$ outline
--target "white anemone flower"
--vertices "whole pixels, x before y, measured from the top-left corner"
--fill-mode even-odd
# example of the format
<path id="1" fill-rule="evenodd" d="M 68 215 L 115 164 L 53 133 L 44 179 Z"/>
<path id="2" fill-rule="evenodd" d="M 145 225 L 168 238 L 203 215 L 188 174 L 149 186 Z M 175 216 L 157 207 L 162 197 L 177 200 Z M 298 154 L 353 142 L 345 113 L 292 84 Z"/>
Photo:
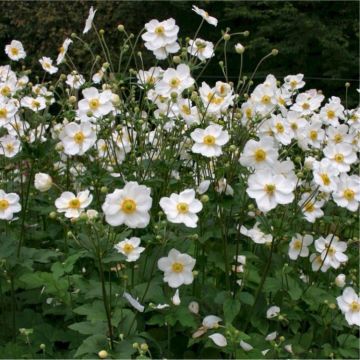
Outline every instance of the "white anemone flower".
<path id="1" fill-rule="evenodd" d="M 341 311 L 345 316 L 345 318 L 349 325 L 355 325 L 360 326 L 360 300 L 359 296 L 355 293 L 354 289 L 350 287 L 346 287 L 341 296 L 337 297 L 337 303 Z"/>
<path id="2" fill-rule="evenodd" d="M 58 70 L 58 68 L 57 67 L 53 65 L 53 61 L 51 58 L 43 56 L 39 61 L 42 66 L 43 70 L 49 73 L 49 74 L 53 74 L 57 72 Z"/>
<path id="3" fill-rule="evenodd" d="M 163 257 L 158 260 L 158 268 L 164 272 L 164 282 L 167 282 L 169 286 L 173 288 L 177 288 L 184 284 L 187 285 L 192 283 L 194 278 L 192 271 L 195 265 L 196 260 L 189 255 L 184 253 L 180 253 L 177 249 L 171 249 L 167 257 Z"/>
<path id="4" fill-rule="evenodd" d="M 83 32 L 84 35 L 86 33 L 91 29 L 94 17 L 97 10 L 94 11 L 92 5 L 91 8 L 89 10 L 89 14 L 87 19 L 86 20 L 85 26 Z"/>
<path id="5" fill-rule="evenodd" d="M 194 5 L 193 4 L 192 9 L 196 14 L 197 14 L 201 16 L 205 21 L 211 25 L 215 26 L 216 27 L 218 23 L 218 20 L 214 17 L 210 16 L 205 10 L 201 9 Z"/>
<path id="6" fill-rule="evenodd" d="M 102 207 L 105 217 L 106 222 L 112 226 L 118 226 L 124 224 L 131 228 L 144 228 L 149 224 L 150 220 L 149 210 L 151 209 L 152 203 L 152 199 L 150 195 L 151 189 L 143 185 L 140 185 L 136 182 L 131 181 L 126 184 L 123 189 L 117 189 L 112 193 L 108 194 Z"/>
<path id="7" fill-rule="evenodd" d="M 70 218 L 78 218 L 85 209 L 92 202 L 93 196 L 91 195 L 89 190 L 79 192 L 76 196 L 74 193 L 67 191 L 62 193 L 60 197 L 56 199 L 55 204 L 59 213 L 64 213 L 65 217 Z"/>
<path id="8" fill-rule="evenodd" d="M 310 246 L 313 242 L 313 237 L 310 235 L 306 235 L 302 236 L 301 234 L 296 234 L 292 239 L 289 245 L 288 256 L 289 254 L 290 259 L 295 260 L 300 256 L 301 257 L 308 257 L 309 255 L 309 251 L 308 246 Z"/>
<path id="9" fill-rule="evenodd" d="M 200 154 L 206 157 L 219 157 L 222 153 L 222 147 L 228 142 L 230 138 L 227 130 L 223 130 L 223 129 L 220 125 L 214 124 L 215 125 L 210 125 L 205 129 L 196 129 L 191 133 L 191 137 L 195 142 L 192 147 L 192 152 Z"/>
<path id="10" fill-rule="evenodd" d="M 202 210 L 203 206 L 201 202 L 195 198 L 195 190 L 191 189 L 187 189 L 178 194 L 173 193 L 168 197 L 164 197 L 160 199 L 160 205 L 162 209 L 165 213 L 169 222 L 176 223 L 181 223 L 185 224 L 185 226 L 193 228 L 197 226 L 198 217 L 196 214 Z"/>
<path id="11" fill-rule="evenodd" d="M 26 57 L 26 53 L 21 42 L 17 40 L 12 40 L 11 43 L 5 46 L 5 52 L 11 60 L 16 61 L 17 61 Z"/>
<path id="12" fill-rule="evenodd" d="M 136 261 L 140 258 L 140 254 L 145 250 L 145 248 L 139 246 L 141 241 L 140 238 L 136 237 L 132 237 L 129 239 L 125 239 L 114 246 L 115 250 L 116 250 L 126 256 L 126 261 L 128 262 L 132 262 Z"/>
<path id="13" fill-rule="evenodd" d="M 4 190 L 0 189 L 0 220 L 12 220 L 14 215 L 14 213 L 21 212 L 20 197 L 15 193 L 6 193 Z"/>
<path id="14" fill-rule="evenodd" d="M 209 335 L 209 337 L 217 346 L 222 347 L 226 347 L 227 345 L 227 341 L 224 335 L 223 335 L 219 333 L 215 333 L 211 335 Z"/>

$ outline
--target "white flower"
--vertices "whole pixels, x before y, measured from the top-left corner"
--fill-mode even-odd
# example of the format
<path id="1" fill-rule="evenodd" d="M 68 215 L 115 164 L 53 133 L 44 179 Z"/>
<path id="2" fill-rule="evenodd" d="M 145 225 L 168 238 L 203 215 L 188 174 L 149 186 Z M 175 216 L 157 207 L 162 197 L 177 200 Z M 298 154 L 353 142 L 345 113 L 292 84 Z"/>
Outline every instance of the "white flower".
<path id="1" fill-rule="evenodd" d="M 87 19 L 85 25 L 83 32 L 84 35 L 86 33 L 91 29 L 94 17 L 97 10 L 94 11 L 92 5 L 89 11 L 89 14 Z"/>
<path id="2" fill-rule="evenodd" d="M 340 274 L 336 276 L 335 281 L 336 286 L 342 288 L 346 285 L 346 275 L 344 274 Z"/>
<path id="3" fill-rule="evenodd" d="M 20 198 L 16 193 L 5 193 L 5 191 L 1 189 L 0 190 L 0 220 L 12 220 L 14 215 L 14 213 L 20 212 L 21 211 Z"/>
<path id="4" fill-rule="evenodd" d="M 293 354 L 292 345 L 293 344 L 288 344 L 284 346 L 284 349 L 288 352 L 292 354 Z"/>
<path id="5" fill-rule="evenodd" d="M 192 147 L 192 152 L 200 154 L 207 157 L 216 157 L 222 155 L 222 146 L 226 144 L 229 140 L 229 135 L 226 129 L 224 131 L 220 125 L 214 124 L 215 125 L 210 125 L 205 129 L 196 129 L 190 134 L 192 139 L 196 142 L 194 144 Z"/>
<path id="6" fill-rule="evenodd" d="M 164 272 L 164 282 L 167 282 L 169 286 L 173 288 L 179 288 L 183 283 L 187 285 L 193 283 L 193 275 L 192 271 L 195 265 L 196 260 L 187 254 L 180 253 L 177 249 L 171 249 L 167 257 L 163 257 L 158 260 L 158 268 Z"/>
<path id="7" fill-rule="evenodd" d="M 334 191 L 336 191 L 337 187 L 338 177 L 339 171 L 328 158 L 324 158 L 319 162 L 313 162 L 313 172 L 314 182 L 318 185 L 320 190 L 327 193 Z"/>
<path id="8" fill-rule="evenodd" d="M 11 158 L 17 155 L 17 154 L 20 150 L 21 146 L 21 142 L 15 137 L 11 135 L 6 135 L 0 138 L 0 155 L 3 155 L 8 158 Z"/>
<path id="9" fill-rule="evenodd" d="M 68 48 L 73 41 L 69 38 L 66 38 L 59 50 L 59 52 L 56 63 L 58 65 L 63 62 L 63 61 L 68 50 Z"/>
<path id="10" fill-rule="evenodd" d="M 114 246 L 115 249 L 120 253 L 121 253 L 127 257 L 126 260 L 128 262 L 133 262 L 139 259 L 140 255 L 145 249 L 145 248 L 139 246 L 141 241 L 140 238 L 136 237 L 132 237 L 129 239 L 125 239 Z"/>
<path id="11" fill-rule="evenodd" d="M 138 300 L 132 297 L 130 293 L 125 292 L 124 291 L 123 296 L 130 304 L 133 307 L 140 312 L 144 312 L 144 306 L 140 304 Z"/>
<path id="12" fill-rule="evenodd" d="M 252 168 L 257 169 L 267 167 L 273 167 L 278 157 L 278 153 L 275 147 L 273 139 L 269 137 L 263 137 L 259 141 L 253 140 L 249 140 L 246 144 L 242 153 L 239 160 L 241 165 Z"/>
<path id="13" fill-rule="evenodd" d="M 266 341 L 272 341 L 276 339 L 277 335 L 277 331 L 275 331 L 273 332 L 268 334 L 265 338 Z"/>
<path id="14" fill-rule="evenodd" d="M 199 185 L 196 191 L 197 193 L 201 195 L 207 192 L 211 183 L 211 181 L 209 180 L 203 180 Z"/>
<path id="15" fill-rule="evenodd" d="M 222 322 L 222 318 L 219 317 L 214 315 L 209 315 L 205 317 L 202 322 L 202 326 L 206 328 L 207 329 L 214 329 L 220 327 L 219 322 Z"/>
<path id="16" fill-rule="evenodd" d="M 172 92 L 173 93 L 181 94 L 184 90 L 188 88 L 194 84 L 194 80 L 191 76 L 189 66 L 184 64 L 179 64 L 176 69 L 169 68 L 164 72 L 161 80 L 155 84 L 155 92 L 162 96 L 169 97 Z"/>
<path id="17" fill-rule="evenodd" d="M 62 193 L 60 197 L 56 199 L 55 204 L 59 213 L 64 213 L 65 217 L 70 218 L 78 218 L 87 206 L 92 202 L 93 196 L 91 195 L 89 190 L 79 192 L 76 196 L 74 193 L 67 191 Z"/>
<path id="18" fill-rule="evenodd" d="M 235 49 L 236 53 L 241 54 L 243 54 L 245 50 L 245 48 L 241 43 L 237 43 L 235 46 Z"/>
<path id="19" fill-rule="evenodd" d="M 196 214 L 201 211 L 203 207 L 201 202 L 195 198 L 195 191 L 192 189 L 187 189 L 178 194 L 173 193 L 168 197 L 164 197 L 160 199 L 160 205 L 167 217 L 168 221 L 175 223 L 181 223 L 185 224 L 185 226 L 193 228 L 197 226 L 198 217 Z"/>
<path id="20" fill-rule="evenodd" d="M 252 239 L 255 243 L 260 244 L 271 243 L 273 239 L 272 235 L 271 234 L 267 234 L 263 233 L 259 227 L 260 223 L 256 222 L 253 228 L 249 230 L 244 226 L 241 226 L 240 231 L 240 233 Z"/>
<path id="21" fill-rule="evenodd" d="M 202 82 L 199 92 L 202 101 L 207 114 L 212 114 L 220 116 L 220 113 L 224 112 L 233 104 L 233 100 L 236 95 L 233 95 L 233 91 L 232 87 L 228 84 L 220 81 L 217 81 L 214 88 L 210 88 L 210 87 L 206 82 Z"/>
<path id="22" fill-rule="evenodd" d="M 51 63 L 53 62 L 51 58 L 43 56 L 39 61 L 42 66 L 43 70 L 49 73 L 49 74 L 53 74 L 57 72 L 58 70 L 58 68 Z"/>
<path id="23" fill-rule="evenodd" d="M 81 74 L 73 73 L 72 74 L 68 74 L 67 77 L 66 83 L 69 87 L 74 89 L 78 89 L 85 83 L 85 79 L 84 78 Z"/>
<path id="24" fill-rule="evenodd" d="M 49 190 L 52 186 L 53 182 L 51 176 L 45 173 L 36 173 L 35 176 L 34 181 L 34 185 L 36 189 L 42 192 L 45 192 Z"/>
<path id="25" fill-rule="evenodd" d="M 102 209 L 105 215 L 105 219 L 107 223 L 113 226 L 118 226 L 124 224 L 131 228 L 144 228 L 149 224 L 150 220 L 149 210 L 151 209 L 152 203 L 152 199 L 150 195 L 151 189 L 143 185 L 140 185 L 136 182 L 128 182 L 123 189 L 117 189 L 112 193 L 106 196 L 104 204 L 102 205 Z"/>
<path id="26" fill-rule="evenodd" d="M 314 238 L 310 235 L 306 235 L 302 236 L 301 234 L 296 234 L 292 239 L 289 245 L 289 249 L 288 252 L 290 259 L 295 260 L 300 256 L 301 257 L 305 257 L 309 256 L 309 251 L 308 246 L 312 244 Z"/>
<path id="27" fill-rule="evenodd" d="M 5 52 L 11 60 L 16 61 L 17 61 L 26 57 L 26 53 L 21 42 L 16 40 L 12 40 L 11 43 L 5 46 Z"/>
<path id="28" fill-rule="evenodd" d="M 340 173 L 347 172 L 350 170 L 350 165 L 357 161 L 357 157 L 352 145 L 344 143 L 338 144 L 331 144 L 326 146 L 323 150 L 324 155 L 330 160 L 332 164 Z"/>
<path id="29" fill-rule="evenodd" d="M 248 183 L 247 193 L 250 197 L 255 199 L 258 207 L 262 212 L 267 212 L 275 208 L 279 204 L 288 204 L 292 202 L 294 198 L 293 191 L 295 187 L 293 183 L 289 182 L 283 175 L 271 173 L 270 171 L 263 170 L 259 170 L 249 176 Z"/>
<path id="30" fill-rule="evenodd" d="M 325 265 L 333 267 L 335 269 L 339 268 L 341 264 L 348 261 L 348 256 L 344 254 L 347 248 L 347 243 L 340 241 L 338 237 L 330 233 L 326 238 L 321 237 L 315 241 L 315 248 L 320 254 L 322 260 Z"/>
<path id="31" fill-rule="evenodd" d="M 346 174 L 341 174 L 339 180 L 338 185 L 336 191 L 331 194 L 335 202 L 338 206 L 346 208 L 350 211 L 354 212 L 358 210 L 360 199 L 360 177 L 356 175 L 349 176 Z"/>
<path id="32" fill-rule="evenodd" d="M 13 102 L 10 101 L 6 102 L 0 101 L 0 127 L 3 126 L 4 126 L 10 122 L 15 115 L 17 111 L 17 107 L 15 106 Z"/>
<path id="33" fill-rule="evenodd" d="M 145 25 L 146 32 L 142 36 L 142 38 L 145 42 L 145 46 L 148 50 L 152 51 L 158 60 L 166 59 L 169 53 L 173 53 L 177 52 L 181 48 L 177 42 L 177 36 L 179 28 L 176 24 L 174 19 L 171 18 L 164 21 L 160 22 L 154 19 L 149 22 Z"/>
<path id="34" fill-rule="evenodd" d="M 210 16 L 205 10 L 201 9 L 194 5 L 193 4 L 192 10 L 199 15 L 207 22 L 212 25 L 216 27 L 218 23 L 218 20 L 214 17 Z"/>
<path id="35" fill-rule="evenodd" d="M 94 145 L 96 141 L 96 134 L 91 123 L 85 122 L 79 124 L 72 122 L 65 125 L 60 134 L 59 137 L 64 147 L 64 153 L 68 155 L 82 155 Z"/>
<path id="36" fill-rule="evenodd" d="M 180 305 L 181 304 L 181 300 L 179 294 L 179 289 L 176 289 L 174 296 L 171 299 L 172 303 L 176 306 Z"/>
<path id="37" fill-rule="evenodd" d="M 246 341 L 241 340 L 240 342 L 240 346 L 243 350 L 247 352 L 252 350 L 253 348 L 253 346 L 248 343 L 244 342 Z"/>
<path id="38" fill-rule="evenodd" d="M 280 312 L 280 307 L 276 306 L 272 306 L 267 310 L 266 315 L 267 319 L 270 319 L 278 316 Z"/>
<path id="39" fill-rule="evenodd" d="M 299 73 L 300 74 L 294 75 L 289 75 L 284 78 L 284 84 L 287 88 L 288 90 L 292 91 L 297 90 L 305 86 L 305 82 L 303 80 L 304 75 Z"/>
<path id="40" fill-rule="evenodd" d="M 198 38 L 194 40 L 189 39 L 189 45 L 187 49 L 188 53 L 194 56 L 195 56 L 202 61 L 210 58 L 214 56 L 214 46 L 212 42 L 206 41 L 200 38 Z"/>
<path id="41" fill-rule="evenodd" d="M 232 196 L 234 195 L 234 191 L 232 187 L 228 184 L 226 179 L 225 178 L 221 178 L 215 185 L 215 191 L 221 194 L 225 192 L 226 195 Z"/>
<path id="42" fill-rule="evenodd" d="M 112 93 L 110 90 L 106 90 L 100 93 L 95 87 L 91 87 L 83 90 L 82 93 L 85 99 L 80 100 L 78 104 L 79 112 L 79 116 L 85 121 L 88 117 L 88 113 L 90 112 L 92 117 L 99 118 L 104 116 L 108 114 L 115 109 L 112 103 Z"/>
<path id="43" fill-rule="evenodd" d="M 311 264 L 313 272 L 314 271 L 318 271 L 320 268 L 322 272 L 326 272 L 330 267 L 330 265 L 325 264 L 320 254 L 311 254 L 310 259 Z"/>
<path id="44" fill-rule="evenodd" d="M 341 296 L 337 297 L 337 302 L 339 307 L 341 311 L 345 316 L 345 318 L 349 325 L 355 325 L 360 326 L 360 301 L 359 297 L 355 292 L 353 288 L 347 286 L 344 290 Z"/>
<path id="45" fill-rule="evenodd" d="M 306 192 L 301 195 L 301 198 L 299 202 L 299 206 L 300 206 L 304 216 L 307 221 L 313 223 L 315 222 L 317 218 L 321 218 L 324 214 L 324 213 L 321 208 L 324 204 L 325 201 L 323 199 L 319 200 L 313 194 Z"/>
<path id="46" fill-rule="evenodd" d="M 335 127 L 339 125 L 339 118 L 343 118 L 344 114 L 343 115 L 344 108 L 341 104 L 341 102 L 340 98 L 336 97 L 331 97 L 329 100 L 328 104 L 327 104 L 321 109 L 320 113 L 320 117 L 324 124 L 329 125 L 335 126 Z"/>
<path id="47" fill-rule="evenodd" d="M 29 96 L 25 96 L 25 97 L 21 99 L 21 106 L 28 108 L 35 112 L 38 112 L 46 108 L 46 101 L 44 97 L 40 96 L 38 96 L 35 98 Z"/>
<path id="48" fill-rule="evenodd" d="M 227 346 L 227 341 L 223 334 L 217 333 L 213 333 L 215 334 L 209 335 L 209 337 L 216 345 L 220 347 L 224 347 Z"/>
<path id="49" fill-rule="evenodd" d="M 151 67 L 148 71 L 140 70 L 137 74 L 138 83 L 140 87 L 144 87 L 145 85 L 150 86 L 152 86 L 156 84 L 160 79 L 164 71 L 161 67 Z"/>
<path id="50" fill-rule="evenodd" d="M 92 220 L 97 218 L 98 216 L 98 211 L 97 211 L 93 209 L 90 209 L 86 211 L 86 213 L 88 220 Z"/>

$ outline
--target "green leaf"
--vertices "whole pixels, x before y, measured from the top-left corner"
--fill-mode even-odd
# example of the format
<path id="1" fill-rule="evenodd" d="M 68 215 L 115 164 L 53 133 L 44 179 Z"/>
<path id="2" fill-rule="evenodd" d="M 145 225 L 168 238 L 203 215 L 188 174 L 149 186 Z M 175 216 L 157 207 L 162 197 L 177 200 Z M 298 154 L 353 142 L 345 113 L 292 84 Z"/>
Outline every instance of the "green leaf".
<path id="1" fill-rule="evenodd" d="M 255 300 L 253 295 L 247 292 L 242 292 L 239 294 L 239 298 L 242 304 L 243 303 L 249 305 L 253 305 Z"/>
<path id="2" fill-rule="evenodd" d="M 80 333 L 80 334 L 89 335 L 97 334 L 106 333 L 107 329 L 107 324 L 104 322 L 99 321 L 95 323 L 90 322 L 88 321 L 84 321 L 86 322 L 81 322 L 75 323 L 70 325 L 69 328 Z"/>
<path id="3" fill-rule="evenodd" d="M 288 280 L 289 285 L 289 289 L 288 291 L 290 296 L 292 300 L 299 300 L 302 294 L 302 289 L 300 286 L 299 282 L 294 279 L 289 277 L 289 282 Z"/>
<path id="4" fill-rule="evenodd" d="M 240 309 L 240 303 L 237 299 L 229 298 L 227 299 L 226 299 L 223 305 L 223 306 L 224 315 L 226 322 L 231 323 L 234 319 L 239 313 Z"/>
<path id="5" fill-rule="evenodd" d="M 86 338 L 77 350 L 74 356 L 76 358 L 83 357 L 81 356 L 88 355 L 97 355 L 98 351 L 102 349 L 106 349 L 108 344 L 107 338 L 105 335 L 97 334 Z"/>

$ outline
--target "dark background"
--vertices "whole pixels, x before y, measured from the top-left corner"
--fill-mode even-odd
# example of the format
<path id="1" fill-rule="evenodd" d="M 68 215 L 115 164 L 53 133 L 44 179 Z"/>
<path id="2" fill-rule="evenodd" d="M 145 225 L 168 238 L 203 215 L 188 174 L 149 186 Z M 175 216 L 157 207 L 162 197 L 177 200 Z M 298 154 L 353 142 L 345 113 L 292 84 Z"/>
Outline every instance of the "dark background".
<path id="1" fill-rule="evenodd" d="M 26 64 L 33 67 L 34 72 L 41 70 L 37 59 L 44 55 L 56 58 L 58 49 L 64 39 L 73 32 L 81 34 L 91 5 L 98 9 L 95 19 L 96 26 L 105 30 L 109 47 L 118 52 L 121 37 L 116 28 L 118 24 L 123 23 L 127 30 L 136 33 L 141 30 L 144 24 L 154 18 L 162 20 L 173 16 L 180 28 L 179 35 L 193 37 L 201 18 L 190 10 L 194 3 L 219 19 L 218 28 L 205 24 L 198 37 L 215 42 L 220 37 L 220 30 L 230 26 L 232 32 L 250 30 L 250 36 L 246 38 L 240 36 L 230 40 L 228 57 L 230 74 L 236 76 L 238 72 L 239 56 L 234 53 L 233 45 L 239 41 L 246 46 L 245 59 L 245 74 L 253 70 L 260 58 L 276 47 L 279 51 L 279 55 L 268 60 L 262 65 L 256 79 L 261 82 L 268 73 L 273 73 L 278 79 L 288 74 L 305 73 L 308 88 L 321 88 L 327 96 L 336 95 L 345 98 L 345 82 L 351 83 L 349 105 L 356 106 L 358 101 L 358 95 L 355 89 L 359 87 L 359 2 L 353 1 L 155 1 L 2 1 L 0 15 L 0 39 L 3 46 L 13 39 L 22 41 L 27 52 Z M 204 79 L 211 83 L 222 75 L 216 59 L 205 73 Z M 70 53 L 81 66 L 88 66 L 86 62 L 90 57 L 74 46 Z M 83 37 L 88 41 L 96 40 L 94 32 L 90 32 Z M 148 54 L 145 59 L 149 66 L 153 64 L 153 57 Z M 1 64 L 8 61 L 3 50 L 0 56 Z M 217 55 L 219 60 L 222 56 L 222 50 Z"/>

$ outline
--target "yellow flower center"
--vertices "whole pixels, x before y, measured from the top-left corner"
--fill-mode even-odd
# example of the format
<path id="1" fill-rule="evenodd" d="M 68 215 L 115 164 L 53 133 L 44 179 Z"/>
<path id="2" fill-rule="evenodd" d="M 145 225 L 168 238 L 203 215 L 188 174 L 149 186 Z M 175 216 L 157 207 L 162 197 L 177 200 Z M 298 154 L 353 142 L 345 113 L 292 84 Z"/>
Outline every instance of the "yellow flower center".
<path id="1" fill-rule="evenodd" d="M 122 211 L 128 214 L 131 214 L 135 212 L 136 210 L 136 202 L 134 200 L 130 199 L 126 199 L 122 201 L 121 207 Z"/>
<path id="2" fill-rule="evenodd" d="M 294 249 L 299 250 L 302 248 L 302 241 L 300 239 L 296 239 L 298 240 L 295 240 L 294 245 L 293 244 Z"/>
<path id="3" fill-rule="evenodd" d="M 59 53 L 62 54 L 65 52 L 65 49 L 62 45 L 59 49 Z"/>
<path id="4" fill-rule="evenodd" d="M 284 131 L 284 127 L 281 123 L 277 123 L 275 126 L 275 127 L 278 132 L 279 133 L 283 133 Z"/>
<path id="5" fill-rule="evenodd" d="M 184 214 L 188 212 L 189 211 L 189 207 L 187 203 L 182 202 L 177 204 L 177 209 L 179 213 Z"/>
<path id="6" fill-rule="evenodd" d="M 220 97 L 216 97 L 213 93 L 209 93 L 207 96 L 208 101 L 212 104 L 219 105 L 224 101 L 224 98 Z"/>
<path id="7" fill-rule="evenodd" d="M 10 153 L 14 152 L 15 149 L 13 144 L 11 143 L 7 143 L 5 147 L 8 153 Z"/>
<path id="8" fill-rule="evenodd" d="M 3 88 L 2 86 L 1 93 L 3 96 L 9 96 L 11 92 L 11 90 L 8 86 L 4 86 Z"/>
<path id="9" fill-rule="evenodd" d="M 0 202 L 0 211 L 5 211 L 9 206 L 9 202 L 5 199 L 1 199 Z"/>
<path id="10" fill-rule="evenodd" d="M 184 267 L 184 265 L 183 264 L 178 262 L 174 262 L 172 265 L 172 271 L 176 273 L 181 273 L 183 271 Z"/>
<path id="11" fill-rule="evenodd" d="M 254 154 L 255 161 L 258 162 L 264 161 L 266 158 L 266 152 L 262 149 L 257 149 Z"/>
<path id="12" fill-rule="evenodd" d="M 43 66 L 48 69 L 51 68 L 51 64 L 49 62 L 45 62 L 44 61 Z"/>
<path id="13" fill-rule="evenodd" d="M 68 204 L 68 207 L 72 209 L 76 209 L 80 208 L 80 206 L 81 204 L 79 199 L 77 198 L 73 198 L 75 199 L 70 200 Z"/>
<path id="14" fill-rule="evenodd" d="M 303 110 L 308 110 L 310 107 L 311 106 L 307 103 L 303 103 L 302 106 Z"/>
<path id="15" fill-rule="evenodd" d="M 324 185 L 326 186 L 330 185 L 331 182 L 329 176 L 327 174 L 323 173 L 321 174 L 320 175 L 320 176 L 322 180 Z"/>
<path id="16" fill-rule="evenodd" d="M 245 114 L 248 119 L 251 118 L 252 114 L 252 109 L 251 108 L 247 108 L 245 111 Z"/>
<path id="17" fill-rule="evenodd" d="M 19 54 L 19 50 L 16 48 L 14 47 L 10 49 L 10 53 L 14 56 L 17 56 Z"/>
<path id="18" fill-rule="evenodd" d="M 216 140 L 214 136 L 210 135 L 206 135 L 203 139 L 203 143 L 206 145 L 207 145 L 211 146 L 215 144 L 215 140 Z"/>
<path id="19" fill-rule="evenodd" d="M 328 110 L 327 112 L 327 116 L 330 120 L 334 118 L 335 116 L 335 112 L 332 110 Z"/>
<path id="20" fill-rule="evenodd" d="M 344 160 L 344 155 L 339 153 L 340 154 L 336 154 L 334 157 L 334 160 L 339 163 L 342 163 Z"/>
<path id="21" fill-rule="evenodd" d="M 226 93 L 226 89 L 225 85 L 221 85 L 220 88 L 220 93 L 221 95 L 225 95 Z"/>
<path id="22" fill-rule="evenodd" d="M 173 88 L 177 88 L 179 86 L 180 82 L 180 80 L 179 79 L 175 77 L 176 78 L 172 78 L 170 81 L 170 87 Z"/>
<path id="23" fill-rule="evenodd" d="M 336 134 L 334 137 L 334 139 L 335 143 L 339 143 L 343 140 L 343 136 L 340 134 Z"/>
<path id="24" fill-rule="evenodd" d="M 353 200 L 355 196 L 355 192 L 351 189 L 348 188 L 344 190 L 343 193 L 344 198 L 348 200 L 348 201 L 352 201 Z"/>
<path id="25" fill-rule="evenodd" d="M 163 26 L 159 26 L 155 28 L 155 33 L 158 35 L 163 35 L 165 31 L 164 27 Z"/>
<path id="26" fill-rule="evenodd" d="M 350 306 L 351 311 L 354 312 L 360 312 L 360 303 L 356 301 L 353 301 Z"/>
<path id="27" fill-rule="evenodd" d="M 37 108 L 41 107 L 40 106 L 40 102 L 36 100 L 33 100 L 32 103 L 32 107 Z"/>
<path id="28" fill-rule="evenodd" d="M 5 118 L 7 117 L 7 113 L 8 113 L 6 108 L 1 108 L 0 111 L 0 118 Z"/>
<path id="29" fill-rule="evenodd" d="M 296 130 L 298 129 L 298 125 L 295 123 L 291 123 L 291 129 L 295 131 Z"/>
<path id="30" fill-rule="evenodd" d="M 317 131 L 313 130 L 311 130 L 309 136 L 310 134 L 310 139 L 313 141 L 317 140 L 318 135 Z"/>
<path id="31" fill-rule="evenodd" d="M 182 105 L 182 111 L 187 115 L 191 115 L 191 111 L 189 107 L 190 106 L 184 105 Z"/>
<path id="32" fill-rule="evenodd" d="M 292 80 L 290 83 L 291 88 L 294 89 L 297 85 L 298 84 L 296 80 Z"/>
<path id="33" fill-rule="evenodd" d="M 304 206 L 304 210 L 305 212 L 309 212 L 310 213 L 314 211 L 315 209 L 314 203 L 310 202 L 308 203 Z"/>
<path id="34" fill-rule="evenodd" d="M 100 103 L 98 99 L 91 99 L 89 102 L 89 107 L 93 110 L 99 109 L 98 108 L 100 105 Z"/>
<path id="35" fill-rule="evenodd" d="M 276 189 L 276 186 L 273 184 L 266 184 L 264 188 L 264 189 L 269 196 L 272 196 L 274 193 Z"/>
<path id="36" fill-rule="evenodd" d="M 278 103 L 283 106 L 286 104 L 285 99 L 281 97 L 278 99 Z"/>
<path id="37" fill-rule="evenodd" d="M 133 251 L 134 247 L 132 244 L 128 243 L 126 243 L 123 247 L 123 251 L 127 254 L 131 253 Z"/>
<path id="38" fill-rule="evenodd" d="M 80 131 L 76 133 L 75 134 L 73 137 L 74 141 L 78 144 L 82 144 L 84 142 L 85 138 L 84 132 Z"/>
<path id="39" fill-rule="evenodd" d="M 331 246 L 329 247 L 330 246 L 326 246 L 327 250 L 328 248 L 327 252 L 329 256 L 334 256 L 336 252 L 335 248 Z"/>
<path id="40" fill-rule="evenodd" d="M 261 100 L 262 103 L 266 105 L 270 104 L 271 99 L 270 96 L 266 95 L 264 95 Z"/>

